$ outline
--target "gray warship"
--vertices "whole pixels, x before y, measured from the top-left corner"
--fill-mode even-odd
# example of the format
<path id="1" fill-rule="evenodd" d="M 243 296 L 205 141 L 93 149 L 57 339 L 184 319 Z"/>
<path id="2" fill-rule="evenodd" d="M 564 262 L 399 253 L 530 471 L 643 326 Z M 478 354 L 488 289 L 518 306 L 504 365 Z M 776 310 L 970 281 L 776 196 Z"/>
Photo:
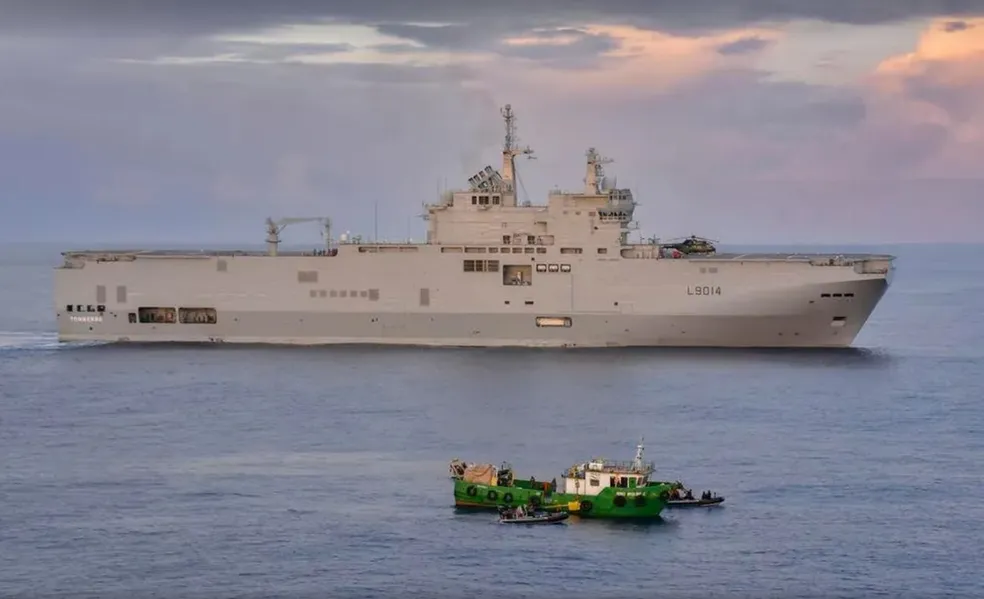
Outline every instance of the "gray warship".
<path id="1" fill-rule="evenodd" d="M 889 287 L 894 255 L 720 253 L 711 241 L 692 237 L 676 243 L 630 242 L 636 203 L 629 188 L 617 188 L 603 170 L 610 161 L 592 148 L 587 151 L 583 190 L 549 192 L 545 206 L 517 201 L 516 158 L 534 153 L 517 145 L 515 116 L 508 104 L 501 111 L 506 126 L 501 170 L 487 166 L 469 179 L 467 188 L 442 193 L 436 203 L 426 204 L 427 236 L 425 243 L 386 243 L 341 235 L 334 240 L 330 217 L 267 219 L 267 251 L 88 250 L 64 252 L 53 281 L 58 334 L 60 341 L 316 344 L 390 344 L 436 346 L 598 347 L 655 346 L 680 347 L 849 347 Z M 321 223 L 326 247 L 306 252 L 280 250 L 280 233 L 291 223 L 314 221 Z"/>

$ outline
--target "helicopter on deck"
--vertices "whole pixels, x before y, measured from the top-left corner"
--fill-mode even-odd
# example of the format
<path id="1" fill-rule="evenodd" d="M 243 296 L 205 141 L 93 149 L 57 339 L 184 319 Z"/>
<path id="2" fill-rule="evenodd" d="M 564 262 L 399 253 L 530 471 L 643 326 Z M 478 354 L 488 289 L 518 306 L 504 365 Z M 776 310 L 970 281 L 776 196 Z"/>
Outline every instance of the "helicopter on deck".
<path id="1" fill-rule="evenodd" d="M 684 238 L 677 241 L 663 243 L 663 247 L 675 249 L 684 254 L 697 254 L 710 255 L 716 253 L 716 249 L 714 245 L 715 241 L 699 237 L 695 235 L 691 235 L 690 237 Z"/>

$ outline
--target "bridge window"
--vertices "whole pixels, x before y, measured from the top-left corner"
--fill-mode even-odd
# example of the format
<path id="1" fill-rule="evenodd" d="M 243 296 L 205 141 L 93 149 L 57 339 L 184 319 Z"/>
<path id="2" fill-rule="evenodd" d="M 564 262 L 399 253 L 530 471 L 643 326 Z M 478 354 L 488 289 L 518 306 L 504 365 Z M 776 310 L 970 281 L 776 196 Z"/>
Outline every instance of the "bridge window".
<path id="1" fill-rule="evenodd" d="M 536 244 L 536 236 L 532 235 L 528 235 L 527 238 L 527 244 L 532 245 Z"/>
<path id="2" fill-rule="evenodd" d="M 502 238 L 502 243 L 506 245 L 511 244 L 511 239 L 512 239 L 511 235 L 503 235 Z"/>
<path id="3" fill-rule="evenodd" d="M 138 308 L 138 321 L 142 323 L 160 324 L 176 322 L 176 310 L 172 307 L 142 307 Z"/>
<path id="4" fill-rule="evenodd" d="M 478 196 L 474 195 L 473 195 L 471 199 L 472 206 L 473 205 L 477 205 L 478 201 Z"/>
<path id="5" fill-rule="evenodd" d="M 463 260 L 463 272 L 498 272 L 499 268 L 499 260 Z"/>
<path id="6" fill-rule="evenodd" d="M 492 196 L 492 203 L 495 205 L 499 205 L 500 203 L 500 196 L 496 195 L 494 196 Z"/>
<path id="7" fill-rule="evenodd" d="M 579 254 L 583 253 L 583 252 L 582 248 L 561 248 L 560 252 L 562 253 L 560 254 Z"/>
<path id="8" fill-rule="evenodd" d="M 541 263 L 536 265 L 536 271 L 539 272 L 546 272 L 547 270 L 547 265 L 543 263 Z"/>
<path id="9" fill-rule="evenodd" d="M 597 248 L 597 254 L 607 254 L 607 248 Z"/>
<path id="10" fill-rule="evenodd" d="M 180 307 L 178 312 L 179 314 L 179 321 L 186 324 L 190 323 L 199 324 L 215 324 L 217 321 L 217 311 L 213 308 Z"/>
<path id="11" fill-rule="evenodd" d="M 567 264 L 561 264 L 560 267 L 561 272 L 570 272 L 571 270 L 571 265 Z"/>

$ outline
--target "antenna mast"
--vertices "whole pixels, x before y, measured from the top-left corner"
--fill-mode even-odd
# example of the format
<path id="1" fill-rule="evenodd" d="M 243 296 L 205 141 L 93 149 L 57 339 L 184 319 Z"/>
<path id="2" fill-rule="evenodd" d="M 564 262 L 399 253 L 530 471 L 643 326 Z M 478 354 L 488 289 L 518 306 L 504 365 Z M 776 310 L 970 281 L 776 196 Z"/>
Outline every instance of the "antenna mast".
<path id="1" fill-rule="evenodd" d="M 585 193 L 589 195 L 595 195 L 604 193 L 602 187 L 605 180 L 605 175 L 603 165 L 614 162 L 611 158 L 603 157 L 594 147 L 590 147 L 586 153 L 587 158 L 585 182 Z"/>
<path id="2" fill-rule="evenodd" d="M 503 197 L 503 205 L 517 205 L 517 198 L 515 181 L 516 175 L 515 156 L 524 155 L 531 159 L 534 152 L 528 145 L 524 148 L 519 148 L 515 122 L 516 118 L 511 108 L 511 104 L 506 104 L 500 111 L 505 123 L 505 139 L 502 153 L 503 157 L 502 171 L 504 191 L 511 197 L 508 204 Z"/>
<path id="3" fill-rule="evenodd" d="M 633 466 L 637 469 L 641 470 L 643 468 L 644 442 L 644 438 L 640 438 L 640 442 L 636 447 L 636 453 L 633 462 Z"/>

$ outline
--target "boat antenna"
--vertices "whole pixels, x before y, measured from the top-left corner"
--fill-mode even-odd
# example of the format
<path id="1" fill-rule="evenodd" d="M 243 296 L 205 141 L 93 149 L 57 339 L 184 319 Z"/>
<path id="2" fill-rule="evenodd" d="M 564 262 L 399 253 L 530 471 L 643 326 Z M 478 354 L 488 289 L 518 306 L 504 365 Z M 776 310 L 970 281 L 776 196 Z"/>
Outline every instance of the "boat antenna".
<path id="1" fill-rule="evenodd" d="M 515 157 L 519 155 L 525 155 L 529 158 L 533 158 L 534 151 L 528 146 L 519 149 L 515 123 L 516 117 L 512 111 L 511 104 L 506 104 L 500 111 L 505 123 L 505 139 L 502 153 L 503 157 L 502 174 L 505 191 L 510 192 L 512 197 L 510 205 L 518 205 L 515 181 L 516 174 Z"/>
<path id="2" fill-rule="evenodd" d="M 643 468 L 643 458 L 645 446 L 644 445 L 644 437 L 641 437 L 639 443 L 636 448 L 636 452 L 634 460 L 633 465 L 635 469 L 640 470 Z"/>

